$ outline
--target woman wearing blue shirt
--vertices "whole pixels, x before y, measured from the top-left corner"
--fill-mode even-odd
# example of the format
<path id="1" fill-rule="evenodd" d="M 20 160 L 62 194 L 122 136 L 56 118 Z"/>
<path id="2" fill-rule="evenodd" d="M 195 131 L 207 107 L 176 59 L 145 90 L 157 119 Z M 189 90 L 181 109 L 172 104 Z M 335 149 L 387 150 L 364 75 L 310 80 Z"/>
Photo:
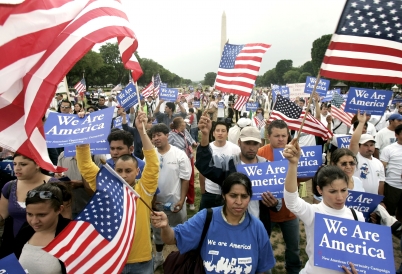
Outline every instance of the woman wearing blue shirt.
<path id="1" fill-rule="evenodd" d="M 222 185 L 222 194 L 224 201 L 224 206 L 213 208 L 213 215 L 210 226 L 201 248 L 201 256 L 203 260 L 206 273 L 262 273 L 267 271 L 275 265 L 275 260 L 273 254 L 271 245 L 266 231 L 261 221 L 256 218 L 247 212 L 247 207 L 252 195 L 251 182 L 248 177 L 243 174 L 235 172 L 229 175 Z M 156 227 L 161 228 L 161 232 L 162 240 L 167 244 L 176 244 L 180 252 L 183 253 L 196 249 L 199 243 L 206 218 L 206 210 L 204 209 L 195 215 L 185 223 L 172 228 L 168 224 L 168 220 L 166 216 L 163 212 L 155 212 L 156 215 L 151 216 L 151 222 Z"/>

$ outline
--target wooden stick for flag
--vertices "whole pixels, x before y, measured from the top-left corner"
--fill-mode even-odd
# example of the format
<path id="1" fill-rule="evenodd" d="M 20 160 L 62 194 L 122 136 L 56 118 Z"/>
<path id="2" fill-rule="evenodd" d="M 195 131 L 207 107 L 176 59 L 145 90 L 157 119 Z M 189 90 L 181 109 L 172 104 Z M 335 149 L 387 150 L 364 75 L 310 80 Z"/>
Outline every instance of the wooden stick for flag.
<path id="1" fill-rule="evenodd" d="M 140 109 L 141 105 L 139 91 L 138 87 L 137 82 L 134 82 L 135 84 L 137 95 L 138 105 L 138 109 Z M 146 131 L 144 122 L 142 120 L 143 130 L 143 134 L 146 135 Z"/>
<path id="2" fill-rule="evenodd" d="M 318 73 L 315 84 L 311 93 L 311 95 L 307 104 L 307 108 L 304 116 L 300 127 L 299 129 L 299 133 L 296 138 L 296 142 L 298 142 L 301 131 L 303 127 L 308 113 L 308 108 L 309 110 L 312 100 L 312 98 L 315 92 L 316 92 L 316 88 L 320 80 L 320 73 Z M 316 111 L 318 111 L 317 109 Z"/>

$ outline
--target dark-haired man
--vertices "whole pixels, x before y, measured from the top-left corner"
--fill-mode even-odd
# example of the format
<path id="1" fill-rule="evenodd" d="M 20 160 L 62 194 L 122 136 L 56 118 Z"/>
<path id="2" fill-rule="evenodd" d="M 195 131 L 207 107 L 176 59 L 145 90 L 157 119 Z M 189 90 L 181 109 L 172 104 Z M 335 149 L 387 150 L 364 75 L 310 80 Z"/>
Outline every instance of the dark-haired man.
<path id="1" fill-rule="evenodd" d="M 104 109 L 108 107 L 105 103 L 105 98 L 104 96 L 100 96 L 99 99 L 99 103 L 98 101 L 97 108 L 100 109 Z"/>
<path id="2" fill-rule="evenodd" d="M 159 102 L 154 112 L 154 115 L 158 122 L 159 123 L 164 123 L 168 128 L 171 122 L 172 122 L 174 118 L 179 117 L 183 117 L 181 118 L 185 119 L 187 114 L 185 108 L 179 103 L 178 99 L 176 102 L 167 102 L 165 106 L 165 110 L 163 114 L 160 111 L 160 107 L 164 100 L 159 100 Z M 177 104 L 180 108 L 181 112 L 179 113 L 174 114 L 176 107 Z"/>
<path id="3" fill-rule="evenodd" d="M 65 114 L 70 114 L 71 112 L 71 106 L 72 106 L 70 101 L 66 100 L 62 100 L 59 107 L 60 111 L 58 112 Z"/>

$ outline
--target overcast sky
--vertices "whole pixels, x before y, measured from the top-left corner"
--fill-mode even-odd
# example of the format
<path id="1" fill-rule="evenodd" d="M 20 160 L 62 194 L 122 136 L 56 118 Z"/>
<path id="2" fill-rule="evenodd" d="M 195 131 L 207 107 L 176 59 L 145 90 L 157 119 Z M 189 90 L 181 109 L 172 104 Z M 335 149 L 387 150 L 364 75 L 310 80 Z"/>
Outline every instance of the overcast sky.
<path id="1" fill-rule="evenodd" d="M 264 43 L 273 45 L 264 56 L 259 74 L 261 75 L 275 66 L 278 61 L 284 59 L 292 59 L 294 66 L 299 66 L 311 59 L 310 52 L 313 41 L 323 35 L 332 33 L 335 29 L 345 1 L 340 0 L 196 0 L 122 0 L 131 23 L 139 41 L 138 51 L 141 58 L 153 59 L 167 69 L 181 77 L 195 81 L 202 80 L 207 72 L 217 72 L 220 58 L 221 28 L 221 21 L 223 10 L 226 14 L 227 36 L 231 44 Z"/>

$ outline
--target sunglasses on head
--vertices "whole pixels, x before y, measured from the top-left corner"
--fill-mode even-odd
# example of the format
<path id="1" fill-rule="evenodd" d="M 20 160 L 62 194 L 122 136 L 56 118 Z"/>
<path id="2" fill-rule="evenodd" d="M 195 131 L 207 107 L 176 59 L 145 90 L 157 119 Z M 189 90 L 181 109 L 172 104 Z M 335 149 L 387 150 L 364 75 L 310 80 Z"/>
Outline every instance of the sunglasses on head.
<path id="1" fill-rule="evenodd" d="M 344 167 L 345 167 L 349 164 L 351 166 L 355 166 L 356 164 L 356 162 L 352 161 L 350 162 L 343 162 L 339 164 Z"/>
<path id="2" fill-rule="evenodd" d="M 27 192 L 27 198 L 32 198 L 36 195 L 39 194 L 39 197 L 42 199 L 48 200 L 53 198 L 58 201 L 61 202 L 58 197 L 54 195 L 51 191 L 42 191 L 32 190 Z"/>

